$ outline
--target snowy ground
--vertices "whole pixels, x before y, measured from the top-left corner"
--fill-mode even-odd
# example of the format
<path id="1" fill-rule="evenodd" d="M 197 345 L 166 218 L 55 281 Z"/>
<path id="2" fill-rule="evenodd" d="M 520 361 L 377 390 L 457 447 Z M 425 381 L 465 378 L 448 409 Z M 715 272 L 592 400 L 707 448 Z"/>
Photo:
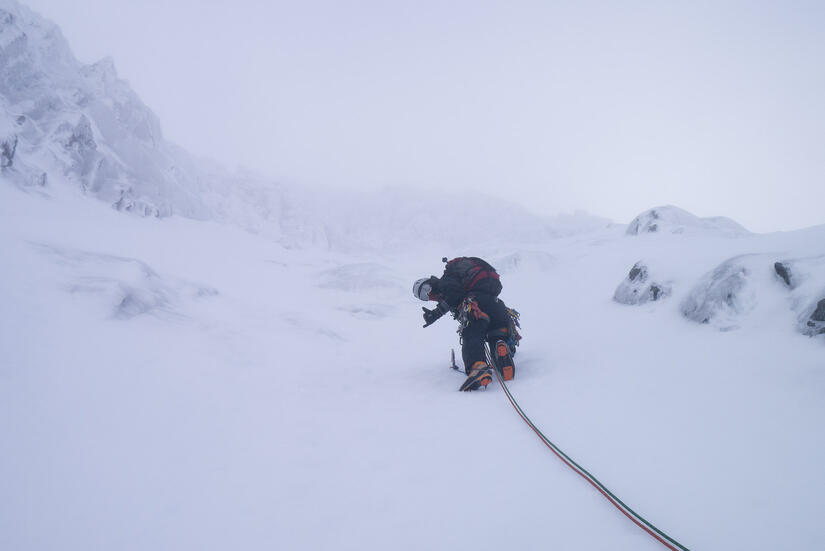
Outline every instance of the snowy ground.
<path id="1" fill-rule="evenodd" d="M 777 260 L 825 254 L 825 226 L 794 233 L 730 238 L 704 234 L 626 236 L 622 227 L 548 241 L 542 245 L 416 251 L 391 255 L 292 250 L 231 227 L 176 218 L 161 220 L 132 217 L 67 192 L 43 199 L 0 184 L 0 528 L 0 550 L 347 549 L 472 549 L 637 550 L 662 548 L 553 456 L 515 414 L 496 384 L 484 392 L 458 393 L 461 377 L 447 368 L 450 347 L 456 347 L 455 323 L 447 318 L 422 331 L 419 305 L 408 292 L 413 279 L 440 271 L 439 257 L 475 253 L 503 267 L 504 299 L 523 313 L 524 337 L 511 390 L 530 416 L 552 440 L 637 511 L 691 549 L 820 549 L 823 538 L 825 439 L 825 341 L 798 334 L 790 296 L 765 272 L 753 285 L 754 300 L 729 331 L 685 320 L 679 306 L 702 276 L 736 254 L 757 253 Z M 649 261 L 673 287 L 673 295 L 659 302 L 630 307 L 611 301 L 616 287 L 640 258 Z"/>

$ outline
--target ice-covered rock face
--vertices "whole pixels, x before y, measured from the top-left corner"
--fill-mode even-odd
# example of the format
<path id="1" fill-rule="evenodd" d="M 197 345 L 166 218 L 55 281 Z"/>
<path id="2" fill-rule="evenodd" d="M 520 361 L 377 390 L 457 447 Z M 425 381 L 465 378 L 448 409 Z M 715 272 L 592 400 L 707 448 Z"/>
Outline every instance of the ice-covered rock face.
<path id="1" fill-rule="evenodd" d="M 176 169 L 183 161 L 178 151 L 164 141 L 157 118 L 141 101 L 125 81 L 118 78 L 112 60 L 108 58 L 91 65 L 83 65 L 76 60 L 58 27 L 13 0 L 0 0 L 0 153 L 0 168 L 5 179 L 23 187 L 67 179 L 86 192 L 119 208 L 157 216 L 176 213 L 203 218 L 208 210 L 197 193 L 200 175 Z"/>
<path id="2" fill-rule="evenodd" d="M 0 0 L 0 93 L 12 102 L 25 101 L 31 102 L 34 113 L 60 102 L 59 89 L 54 88 L 54 84 L 63 84 L 67 76 L 78 70 L 79 64 L 71 53 L 68 44 L 57 26 L 35 14 L 14 0 Z"/>
<path id="3" fill-rule="evenodd" d="M 359 196 L 274 184 L 249 173 L 231 173 L 214 163 L 198 159 L 164 139 L 157 118 L 118 75 L 109 57 L 87 66 L 76 60 L 58 27 L 13 0 L 0 0 L 0 169 L 3 182 L 44 195 L 67 183 L 121 211 L 159 218 L 172 215 L 229 222 L 275 239 L 291 248 L 406 250 L 412 247 L 451 249 L 482 243 L 529 243 L 606 227 L 607 221 L 581 213 L 552 220 L 533 215 L 516 206 L 481 196 L 432 196 L 388 190 Z M 476 223 L 481 212 L 486 222 Z"/>
<path id="4" fill-rule="evenodd" d="M 737 318 L 751 310 L 756 302 L 756 298 L 747 288 L 748 278 L 751 272 L 747 261 L 748 255 L 733 258 L 723 263 L 702 278 L 694 287 L 681 304 L 681 312 L 688 319 L 701 323 L 714 325 L 724 330 L 736 328 Z"/>
<path id="5" fill-rule="evenodd" d="M 724 236 L 739 236 L 749 233 L 745 228 L 729 218 L 721 217 L 700 218 L 682 209 L 672 206 L 662 206 L 645 211 L 636 217 L 627 228 L 627 235 L 639 235 L 645 233 L 659 233 L 682 234 L 688 232 L 701 232 Z"/>
<path id="6" fill-rule="evenodd" d="M 615 292 L 613 300 L 622 304 L 635 305 L 663 299 L 671 294 L 671 286 L 667 284 L 651 281 L 649 274 L 649 269 L 641 260 L 632 267 L 627 278 L 620 283 Z"/>

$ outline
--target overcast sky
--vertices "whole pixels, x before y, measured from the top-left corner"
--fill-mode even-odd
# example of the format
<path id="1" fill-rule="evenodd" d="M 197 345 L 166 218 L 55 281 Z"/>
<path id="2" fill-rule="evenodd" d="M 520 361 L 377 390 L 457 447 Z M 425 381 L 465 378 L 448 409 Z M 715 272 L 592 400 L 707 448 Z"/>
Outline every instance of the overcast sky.
<path id="1" fill-rule="evenodd" d="M 158 115 L 167 138 L 198 154 L 210 156 L 231 166 L 243 164 L 283 181 L 369 189 L 392 185 L 413 186 L 433 195 L 433 209 L 438 207 L 438 189 L 478 191 L 507 197 L 541 214 L 581 209 L 625 223 L 645 208 L 671 203 L 703 216 L 728 215 L 754 231 L 784 230 L 825 223 L 825 2 L 702 2 L 402 1 L 132 0 L 27 0 L 27 4 L 61 26 L 77 57 L 86 63 L 112 55 L 119 73 Z"/>

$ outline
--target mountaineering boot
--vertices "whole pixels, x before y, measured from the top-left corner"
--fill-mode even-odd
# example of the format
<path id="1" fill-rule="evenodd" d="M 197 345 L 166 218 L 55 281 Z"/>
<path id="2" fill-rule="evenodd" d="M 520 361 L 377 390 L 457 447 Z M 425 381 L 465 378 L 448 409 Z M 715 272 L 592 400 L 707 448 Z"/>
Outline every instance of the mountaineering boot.
<path id="1" fill-rule="evenodd" d="M 511 381 L 514 377 L 515 369 L 508 345 L 503 341 L 499 340 L 496 344 L 496 365 L 504 381 Z"/>
<path id="2" fill-rule="evenodd" d="M 470 391 L 485 387 L 492 381 L 492 371 L 485 361 L 479 361 L 474 363 L 466 379 L 459 389 L 461 391 Z"/>

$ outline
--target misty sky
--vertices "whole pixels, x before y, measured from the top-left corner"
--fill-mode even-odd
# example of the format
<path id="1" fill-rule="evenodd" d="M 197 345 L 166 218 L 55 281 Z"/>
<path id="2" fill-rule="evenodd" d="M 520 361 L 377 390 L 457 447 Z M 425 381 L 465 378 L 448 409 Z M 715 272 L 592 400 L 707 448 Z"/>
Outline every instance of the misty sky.
<path id="1" fill-rule="evenodd" d="M 438 208 L 438 189 L 477 191 L 506 197 L 542 214 L 581 209 L 625 223 L 645 208 L 671 203 L 703 216 L 728 215 L 756 232 L 825 224 L 825 2 L 651 2 L 315 1 L 275 2 L 260 0 L 30 0 L 23 2 L 61 26 L 77 57 L 87 63 L 111 55 L 119 72 L 160 118 L 166 137 L 197 154 L 210 156 L 231 166 L 242 164 L 284 181 L 369 189 L 392 185 L 413 186 L 433 195 L 433 208 Z"/>

